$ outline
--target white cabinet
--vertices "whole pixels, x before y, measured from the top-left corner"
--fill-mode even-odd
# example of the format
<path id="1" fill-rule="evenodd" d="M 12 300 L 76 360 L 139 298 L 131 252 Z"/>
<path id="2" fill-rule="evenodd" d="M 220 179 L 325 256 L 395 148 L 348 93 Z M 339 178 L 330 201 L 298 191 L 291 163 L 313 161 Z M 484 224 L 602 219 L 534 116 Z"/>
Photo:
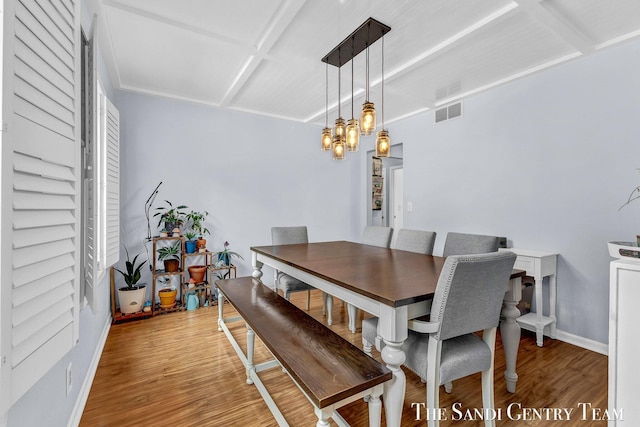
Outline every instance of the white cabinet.
<path id="1" fill-rule="evenodd" d="M 638 384 L 638 365 L 637 361 L 640 351 L 638 307 L 640 303 L 640 262 L 617 260 L 610 263 L 610 299 L 609 322 L 609 387 L 608 391 L 609 407 L 609 414 L 622 412 L 623 421 L 614 419 L 609 421 L 609 426 L 637 426 L 640 419 L 640 388 Z"/>

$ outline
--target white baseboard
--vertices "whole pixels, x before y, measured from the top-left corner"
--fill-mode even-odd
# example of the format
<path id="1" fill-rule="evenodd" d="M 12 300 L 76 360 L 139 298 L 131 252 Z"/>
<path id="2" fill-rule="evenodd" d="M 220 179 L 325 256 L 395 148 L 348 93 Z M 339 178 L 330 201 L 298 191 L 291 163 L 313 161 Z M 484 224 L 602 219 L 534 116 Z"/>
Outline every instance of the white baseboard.
<path id="1" fill-rule="evenodd" d="M 582 337 L 559 330 L 557 330 L 556 337 L 558 340 L 584 348 L 604 355 L 608 355 L 608 344 L 602 343 Z"/>
<path id="2" fill-rule="evenodd" d="M 83 413 L 98 366 L 101 355 L 109 333 L 112 322 L 111 316 L 108 316 L 95 350 L 87 373 L 84 380 L 80 391 L 69 420 L 68 427 L 78 427 Z"/>

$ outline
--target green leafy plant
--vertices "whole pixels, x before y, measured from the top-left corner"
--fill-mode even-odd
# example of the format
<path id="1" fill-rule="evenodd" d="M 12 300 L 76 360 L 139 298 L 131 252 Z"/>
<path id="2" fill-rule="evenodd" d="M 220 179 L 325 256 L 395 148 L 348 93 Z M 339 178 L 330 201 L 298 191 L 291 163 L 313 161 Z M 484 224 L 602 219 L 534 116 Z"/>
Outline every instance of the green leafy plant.
<path id="1" fill-rule="evenodd" d="M 180 249 L 181 241 L 177 240 L 174 244 L 162 247 L 157 250 L 158 256 L 158 261 L 162 261 L 174 259 L 179 260 L 180 258 Z"/>
<path id="2" fill-rule="evenodd" d="M 119 269 L 115 268 L 123 277 L 128 288 L 131 290 L 135 288 L 137 283 L 141 277 L 141 270 L 143 266 L 147 260 L 144 260 L 137 264 L 137 259 L 141 254 L 136 255 L 131 261 L 129 256 L 128 251 L 125 245 L 123 245 L 127 258 L 125 265 L 126 269 L 126 273 Z"/>
<path id="3" fill-rule="evenodd" d="M 159 217 L 158 226 L 159 228 L 162 223 L 178 224 L 180 226 L 183 224 L 188 214 L 183 210 L 189 208 L 185 205 L 179 205 L 174 207 L 171 201 L 165 200 L 166 206 L 157 207 L 156 210 L 159 211 L 155 213 L 153 217 Z M 169 232 L 173 230 L 166 227 Z"/>
<path id="4" fill-rule="evenodd" d="M 213 254 L 214 257 L 217 256 L 218 261 L 214 264 L 218 267 L 231 265 L 231 260 L 235 257 L 245 260 L 242 256 L 236 252 L 231 251 L 228 249 L 229 245 L 229 241 L 224 241 L 224 249 Z"/>
<path id="5" fill-rule="evenodd" d="M 193 210 L 186 215 L 186 219 L 190 224 L 190 228 L 198 235 L 202 237 L 206 234 L 210 234 L 210 231 L 205 227 L 203 223 L 206 218 L 209 214 L 208 211 L 201 212 Z"/>
<path id="6" fill-rule="evenodd" d="M 189 231 L 184 233 L 188 241 L 189 240 L 193 240 L 196 236 L 198 234 L 192 231 Z"/>

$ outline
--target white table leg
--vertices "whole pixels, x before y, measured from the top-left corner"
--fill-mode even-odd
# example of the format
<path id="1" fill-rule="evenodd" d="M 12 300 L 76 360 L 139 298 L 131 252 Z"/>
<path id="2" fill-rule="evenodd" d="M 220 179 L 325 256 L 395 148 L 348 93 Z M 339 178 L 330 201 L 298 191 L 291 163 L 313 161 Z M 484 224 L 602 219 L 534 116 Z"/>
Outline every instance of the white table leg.
<path id="1" fill-rule="evenodd" d="M 348 318 L 348 327 L 351 332 L 354 333 L 356 332 L 357 307 L 351 304 L 347 304 Z"/>
<path id="2" fill-rule="evenodd" d="M 518 376 L 516 372 L 516 364 L 519 344 L 521 332 L 521 328 L 516 320 L 520 315 L 520 310 L 516 307 L 522 296 L 521 285 L 521 278 L 516 278 L 509 281 L 509 289 L 505 294 L 504 303 L 502 311 L 502 315 L 505 319 L 500 323 L 500 328 L 506 365 L 506 369 L 504 373 L 507 385 L 507 392 L 515 393 Z"/>
<path id="3" fill-rule="evenodd" d="M 384 387 L 383 398 L 385 406 L 386 424 L 389 427 L 398 427 L 401 425 L 402 411 L 406 387 L 406 378 L 404 373 L 400 367 L 405 360 L 405 354 L 401 348 L 402 342 L 393 342 L 385 339 L 385 346 L 382 350 L 381 354 L 382 358 L 386 365 L 392 372 L 393 378 L 384 383 Z"/>
<path id="4" fill-rule="evenodd" d="M 257 260 L 257 254 L 256 252 L 252 252 L 252 265 L 253 269 L 252 276 L 253 277 L 260 280 L 263 274 L 262 270 L 263 263 Z"/>
<path id="5" fill-rule="evenodd" d="M 322 293 L 324 300 L 323 306 L 327 308 L 326 309 L 327 321 L 328 325 L 332 325 L 332 320 L 333 300 L 333 296 L 324 292 Z"/>
<path id="6" fill-rule="evenodd" d="M 556 325 L 557 320 L 556 317 L 556 274 L 549 275 L 550 300 L 550 310 L 549 314 L 553 321 L 550 325 L 550 337 L 556 340 L 556 330 L 557 332 Z"/>
<path id="7" fill-rule="evenodd" d="M 537 317 L 536 322 L 536 342 L 539 347 L 543 347 L 543 338 L 544 326 L 542 317 L 543 315 L 543 292 L 542 285 L 543 281 L 542 277 L 536 277 L 534 286 L 535 286 L 536 312 Z"/>

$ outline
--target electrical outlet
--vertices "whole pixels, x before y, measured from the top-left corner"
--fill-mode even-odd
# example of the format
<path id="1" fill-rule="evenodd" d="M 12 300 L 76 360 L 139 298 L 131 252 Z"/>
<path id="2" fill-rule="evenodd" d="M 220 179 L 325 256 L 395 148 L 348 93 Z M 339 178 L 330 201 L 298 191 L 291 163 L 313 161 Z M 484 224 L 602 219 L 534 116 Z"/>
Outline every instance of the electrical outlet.
<path id="1" fill-rule="evenodd" d="M 69 395 L 72 388 L 72 365 L 70 362 L 66 370 L 66 392 L 67 396 Z"/>

